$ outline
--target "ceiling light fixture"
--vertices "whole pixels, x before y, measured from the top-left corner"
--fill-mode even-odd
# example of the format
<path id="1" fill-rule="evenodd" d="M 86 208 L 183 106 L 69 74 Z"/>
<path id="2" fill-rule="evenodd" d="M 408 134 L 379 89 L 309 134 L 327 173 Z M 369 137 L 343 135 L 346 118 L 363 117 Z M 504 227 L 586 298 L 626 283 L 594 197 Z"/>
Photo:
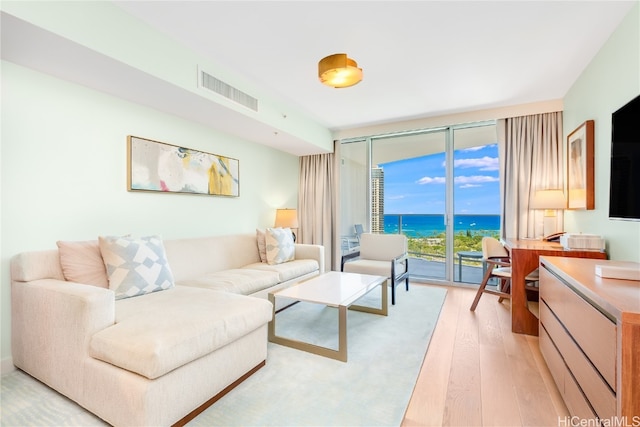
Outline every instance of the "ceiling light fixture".
<path id="1" fill-rule="evenodd" d="M 318 66 L 318 73 L 320 81 L 324 84 L 336 88 L 341 88 L 353 86 L 361 81 L 363 76 L 362 69 L 357 67 L 357 62 L 350 58 L 344 53 L 339 53 L 328 56 L 320 60 Z"/>

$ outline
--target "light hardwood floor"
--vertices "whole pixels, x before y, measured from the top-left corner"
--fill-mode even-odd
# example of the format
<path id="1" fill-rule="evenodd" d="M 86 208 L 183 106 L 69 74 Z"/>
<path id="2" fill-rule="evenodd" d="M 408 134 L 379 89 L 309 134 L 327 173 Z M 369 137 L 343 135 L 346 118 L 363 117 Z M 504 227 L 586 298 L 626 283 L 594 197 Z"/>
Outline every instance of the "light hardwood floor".
<path id="1" fill-rule="evenodd" d="M 498 297 L 487 294 L 483 295 L 474 314 L 469 310 L 477 289 L 458 287 L 445 287 L 448 291 L 445 301 L 402 425 L 412 426 L 556 426 L 569 415 L 539 350 L 537 337 L 511 333 L 510 324 L 510 300 L 498 304 Z M 415 286 L 432 286 L 421 284 L 411 283 Z"/>

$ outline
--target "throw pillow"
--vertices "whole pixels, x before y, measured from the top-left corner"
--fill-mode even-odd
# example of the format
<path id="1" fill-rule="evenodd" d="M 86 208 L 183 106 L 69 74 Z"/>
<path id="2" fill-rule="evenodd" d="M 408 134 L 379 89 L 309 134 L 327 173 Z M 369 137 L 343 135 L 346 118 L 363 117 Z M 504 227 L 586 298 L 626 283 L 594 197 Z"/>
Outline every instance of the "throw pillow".
<path id="1" fill-rule="evenodd" d="M 266 250 L 265 231 L 263 230 L 256 229 L 256 235 L 259 254 L 260 258 L 263 263 L 267 262 Z"/>
<path id="2" fill-rule="evenodd" d="M 99 241 L 100 249 L 106 268 L 110 289 L 114 290 L 117 300 L 146 294 L 167 289 L 174 287 L 174 278 L 168 263 L 164 247 L 161 238 L 157 236 L 153 236 L 137 238 L 128 237 L 100 236 Z"/>
<path id="3" fill-rule="evenodd" d="M 106 271 L 100 251 L 98 240 L 91 241 L 56 241 L 59 251 L 60 262 L 65 280 L 78 283 L 91 285 L 108 289 L 109 285 Z"/>
<path id="4" fill-rule="evenodd" d="M 265 234 L 266 251 L 267 263 L 272 265 L 275 264 L 279 264 L 294 260 L 295 256 L 295 248 L 292 233 L 289 228 L 267 228 Z"/>

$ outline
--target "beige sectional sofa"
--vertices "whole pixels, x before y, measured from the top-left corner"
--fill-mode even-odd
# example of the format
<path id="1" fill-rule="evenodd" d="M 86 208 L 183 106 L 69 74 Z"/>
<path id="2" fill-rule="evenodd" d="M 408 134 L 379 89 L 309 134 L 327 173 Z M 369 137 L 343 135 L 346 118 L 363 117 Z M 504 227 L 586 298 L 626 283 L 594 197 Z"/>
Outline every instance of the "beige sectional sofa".
<path id="1" fill-rule="evenodd" d="M 275 264 L 261 261 L 255 234 L 245 234 L 162 241 L 174 283 L 158 291 L 116 300 L 117 293 L 100 283 L 81 283 L 65 280 L 70 275 L 67 255 L 69 246 L 87 252 L 94 262 L 100 257 L 98 242 L 59 243 L 59 250 L 20 253 L 11 259 L 12 293 L 12 353 L 14 365 L 65 395 L 112 425 L 161 426 L 186 421 L 243 379 L 264 365 L 267 355 L 267 324 L 272 319 L 273 308 L 266 298 L 268 293 L 324 272 L 324 249 L 317 245 L 295 245 L 295 259 Z"/>

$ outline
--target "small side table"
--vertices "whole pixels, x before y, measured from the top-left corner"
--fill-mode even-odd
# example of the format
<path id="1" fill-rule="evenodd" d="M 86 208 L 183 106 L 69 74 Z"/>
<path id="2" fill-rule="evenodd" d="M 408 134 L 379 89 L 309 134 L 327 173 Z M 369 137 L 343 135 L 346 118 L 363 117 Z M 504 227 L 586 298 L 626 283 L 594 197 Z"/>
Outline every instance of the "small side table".
<path id="1" fill-rule="evenodd" d="M 476 260 L 482 260 L 483 256 L 483 253 L 478 251 L 461 251 L 456 253 L 459 259 L 459 281 L 462 282 L 462 263 L 463 259 Z M 483 273 L 483 278 L 486 271 L 486 265 L 483 261 L 482 265 Z"/>

